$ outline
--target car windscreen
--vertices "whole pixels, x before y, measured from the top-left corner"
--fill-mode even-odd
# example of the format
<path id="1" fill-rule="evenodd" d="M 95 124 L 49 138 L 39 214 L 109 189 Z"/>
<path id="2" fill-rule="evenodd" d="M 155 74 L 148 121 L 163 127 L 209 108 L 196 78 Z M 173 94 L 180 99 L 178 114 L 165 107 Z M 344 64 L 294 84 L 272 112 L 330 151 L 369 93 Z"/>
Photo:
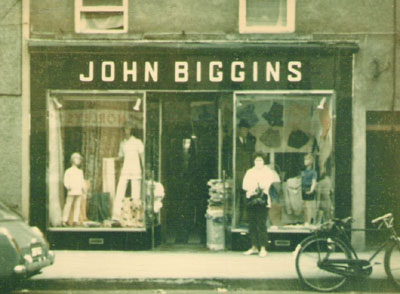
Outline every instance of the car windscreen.
<path id="1" fill-rule="evenodd" d="M 18 220 L 19 218 L 17 214 L 15 213 L 8 207 L 3 203 L 0 202 L 0 221 L 13 220 Z"/>

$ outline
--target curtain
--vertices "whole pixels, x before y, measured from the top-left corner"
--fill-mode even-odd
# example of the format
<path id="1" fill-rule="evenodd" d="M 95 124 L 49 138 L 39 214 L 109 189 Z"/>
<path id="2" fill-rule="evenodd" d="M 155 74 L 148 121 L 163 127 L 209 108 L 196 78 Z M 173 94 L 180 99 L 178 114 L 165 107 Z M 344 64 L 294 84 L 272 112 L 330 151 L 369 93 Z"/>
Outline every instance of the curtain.
<path id="1" fill-rule="evenodd" d="M 119 12 L 118 13 L 112 12 L 104 13 L 95 12 L 91 13 L 81 13 L 81 23 L 82 27 L 86 30 L 102 30 L 121 29 L 123 26 L 123 13 Z"/>
<path id="2" fill-rule="evenodd" d="M 49 103 L 49 168 L 48 172 L 49 186 L 49 217 L 51 226 L 60 226 L 62 221 L 62 208 L 64 200 L 64 188 L 63 184 L 64 164 L 64 160 L 63 139 L 61 127 L 62 124 L 61 119 L 61 113 L 56 107 L 54 100 L 52 99 Z"/>

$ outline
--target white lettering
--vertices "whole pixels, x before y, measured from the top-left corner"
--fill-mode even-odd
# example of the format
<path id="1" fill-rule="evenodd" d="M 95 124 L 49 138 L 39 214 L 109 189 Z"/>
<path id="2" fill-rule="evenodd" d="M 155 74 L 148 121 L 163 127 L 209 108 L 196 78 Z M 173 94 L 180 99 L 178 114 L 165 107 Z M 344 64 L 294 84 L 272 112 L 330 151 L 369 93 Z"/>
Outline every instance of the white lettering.
<path id="1" fill-rule="evenodd" d="M 92 82 L 93 80 L 94 65 L 93 61 L 90 61 L 89 64 L 89 71 L 88 76 L 83 76 L 85 75 L 81 73 L 79 77 L 80 79 L 80 81 L 85 82 Z"/>
<path id="2" fill-rule="evenodd" d="M 271 81 L 271 74 L 273 77 L 274 81 L 279 82 L 280 80 L 280 62 L 275 62 L 275 69 L 272 65 L 271 62 L 267 62 L 266 67 L 266 81 L 269 82 Z"/>
<path id="3" fill-rule="evenodd" d="M 115 79 L 115 65 L 113 61 L 105 61 L 103 62 L 102 63 L 102 74 L 101 72 L 102 77 L 102 81 L 107 82 L 113 82 Z M 106 73 L 109 72 L 108 74 Z"/>
<path id="4" fill-rule="evenodd" d="M 244 71 L 237 71 L 238 68 L 244 69 L 245 65 L 244 66 L 244 62 L 238 61 L 234 61 L 236 62 L 232 62 L 231 67 L 231 80 L 234 82 L 243 82 L 245 79 L 245 75 Z"/>
<path id="5" fill-rule="evenodd" d="M 148 82 L 151 75 L 152 80 L 155 82 L 159 81 L 158 80 L 158 62 L 153 62 L 153 67 L 150 62 L 145 62 L 145 82 Z"/>
<path id="6" fill-rule="evenodd" d="M 209 63 L 209 78 L 211 82 L 221 82 L 223 79 L 223 74 L 221 70 L 223 67 L 223 66 L 222 62 L 218 61 L 213 61 Z M 216 69 L 217 68 L 219 69 Z"/>
<path id="7" fill-rule="evenodd" d="M 201 72 L 202 74 L 201 66 L 201 62 L 197 62 L 196 65 L 196 80 L 197 82 L 201 82 Z"/>
<path id="8" fill-rule="evenodd" d="M 128 68 L 128 62 L 125 61 L 123 64 L 123 78 L 124 82 L 127 82 L 128 80 L 128 76 L 131 76 L 132 78 L 132 82 L 136 82 L 137 80 L 137 62 L 132 62 L 132 67 L 130 68 Z"/>
<path id="9" fill-rule="evenodd" d="M 258 81 L 258 62 L 253 62 L 253 81 L 256 82 Z"/>
<path id="10" fill-rule="evenodd" d="M 175 62 L 175 82 L 187 82 L 189 77 L 188 70 L 188 62 Z"/>
<path id="11" fill-rule="evenodd" d="M 302 75 L 301 71 L 297 70 L 300 69 L 302 67 L 302 63 L 299 61 L 290 61 L 288 64 L 288 69 L 291 74 L 288 75 L 288 81 L 293 82 L 298 82 L 302 80 Z"/>

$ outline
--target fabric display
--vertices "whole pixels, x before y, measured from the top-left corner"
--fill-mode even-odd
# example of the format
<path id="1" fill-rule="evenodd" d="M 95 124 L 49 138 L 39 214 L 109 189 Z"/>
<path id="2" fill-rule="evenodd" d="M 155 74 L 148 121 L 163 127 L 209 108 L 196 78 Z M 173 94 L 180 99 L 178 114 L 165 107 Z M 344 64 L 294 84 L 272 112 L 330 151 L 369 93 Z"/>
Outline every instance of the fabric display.
<path id="1" fill-rule="evenodd" d="M 331 218 L 333 214 L 333 208 L 331 196 L 332 190 L 332 185 L 330 177 L 326 176 L 321 180 L 317 183 L 316 192 L 317 190 L 317 212 L 318 210 L 317 221 L 319 223 L 325 221 Z"/>
<path id="2" fill-rule="evenodd" d="M 332 150 L 332 148 L 329 135 L 324 138 L 322 134 L 319 141 L 319 156 L 318 161 L 320 169 L 320 173 L 321 175 L 325 175 L 326 173 L 326 165 L 329 158 L 331 154 Z"/>
<path id="3" fill-rule="evenodd" d="M 275 148 L 279 148 L 281 145 L 281 136 L 280 131 L 281 130 L 277 129 L 268 128 L 261 136 L 259 139 L 266 147 Z"/>
<path id="4" fill-rule="evenodd" d="M 319 109 L 319 116 L 321 124 L 322 130 L 322 138 L 324 138 L 324 140 L 329 133 L 329 132 L 331 125 L 331 118 L 330 113 L 329 106 L 326 102 L 323 106 L 323 109 Z"/>
<path id="5" fill-rule="evenodd" d="M 283 112 L 284 108 L 283 105 L 280 104 L 276 102 L 274 102 L 269 111 L 262 114 L 262 117 L 268 122 L 270 126 L 283 126 Z"/>
<path id="6" fill-rule="evenodd" d="M 144 225 L 144 214 L 143 207 L 140 202 L 135 201 L 131 198 L 125 197 L 123 200 L 121 212 L 121 217 L 120 222 L 122 227 L 143 227 Z"/>
<path id="7" fill-rule="evenodd" d="M 258 123 L 259 119 L 255 111 L 255 107 L 254 104 L 248 104 L 248 105 L 240 107 L 238 107 L 237 113 L 237 117 L 239 121 L 246 121 L 249 125 L 250 128 L 254 126 Z"/>
<path id="8" fill-rule="evenodd" d="M 116 174 L 115 159 L 113 158 L 103 158 L 102 169 L 102 178 L 103 192 L 107 192 L 110 193 L 111 199 L 115 199 L 116 179 Z"/>
<path id="9" fill-rule="evenodd" d="M 300 130 L 295 130 L 290 133 L 288 141 L 288 146 L 298 149 L 302 147 L 307 144 L 310 138 L 309 137 L 304 131 Z"/>
<path id="10" fill-rule="evenodd" d="M 286 209 L 287 214 L 291 215 L 293 214 L 297 216 L 301 215 L 303 211 L 302 188 L 301 177 L 294 177 L 288 179 L 285 186 L 284 191 L 285 211 Z"/>
<path id="11" fill-rule="evenodd" d="M 269 211 L 269 217 L 270 221 L 273 226 L 281 226 L 282 224 L 282 206 L 281 204 L 276 202 L 272 202 Z"/>
<path id="12" fill-rule="evenodd" d="M 88 218 L 92 221 L 98 222 L 102 222 L 110 218 L 110 194 L 108 193 L 94 193 L 90 199 L 89 204 Z"/>
<path id="13" fill-rule="evenodd" d="M 209 191 L 209 195 L 210 197 L 208 201 L 208 207 L 206 216 L 207 218 L 218 219 L 222 217 L 224 212 L 224 199 L 228 198 L 229 195 L 232 195 L 232 189 L 233 185 L 232 180 L 227 180 L 223 182 L 221 179 L 212 179 L 208 181 Z"/>
<path id="14" fill-rule="evenodd" d="M 149 201 L 147 201 L 148 205 L 152 206 L 151 205 L 151 201 L 150 200 L 153 195 L 154 197 L 154 204 L 153 209 L 154 213 L 159 213 L 163 205 L 162 201 L 165 195 L 165 191 L 163 186 L 160 182 L 150 181 L 146 181 L 146 196 Z M 152 210 L 150 206 L 148 210 Z"/>

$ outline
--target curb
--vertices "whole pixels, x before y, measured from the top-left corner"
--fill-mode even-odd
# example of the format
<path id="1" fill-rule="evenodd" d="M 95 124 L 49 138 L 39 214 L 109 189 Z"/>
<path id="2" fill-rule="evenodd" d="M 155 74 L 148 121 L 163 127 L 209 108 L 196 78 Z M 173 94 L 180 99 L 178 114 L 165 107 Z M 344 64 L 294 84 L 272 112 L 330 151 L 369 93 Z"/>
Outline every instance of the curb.
<path id="1" fill-rule="evenodd" d="M 214 290 L 220 288 L 231 290 L 237 290 L 244 289 L 248 290 L 283 291 L 303 291 L 305 290 L 297 279 L 188 279 L 190 278 L 169 279 L 132 279 L 33 279 L 24 281 L 18 285 L 18 288 L 33 290 L 119 290 L 138 289 L 143 290 L 147 289 L 184 290 Z M 386 292 L 395 292 L 399 291 L 387 280 L 381 279 L 362 279 L 360 280 L 351 280 L 343 287 L 338 290 L 345 291 L 375 292 L 379 293 Z"/>

